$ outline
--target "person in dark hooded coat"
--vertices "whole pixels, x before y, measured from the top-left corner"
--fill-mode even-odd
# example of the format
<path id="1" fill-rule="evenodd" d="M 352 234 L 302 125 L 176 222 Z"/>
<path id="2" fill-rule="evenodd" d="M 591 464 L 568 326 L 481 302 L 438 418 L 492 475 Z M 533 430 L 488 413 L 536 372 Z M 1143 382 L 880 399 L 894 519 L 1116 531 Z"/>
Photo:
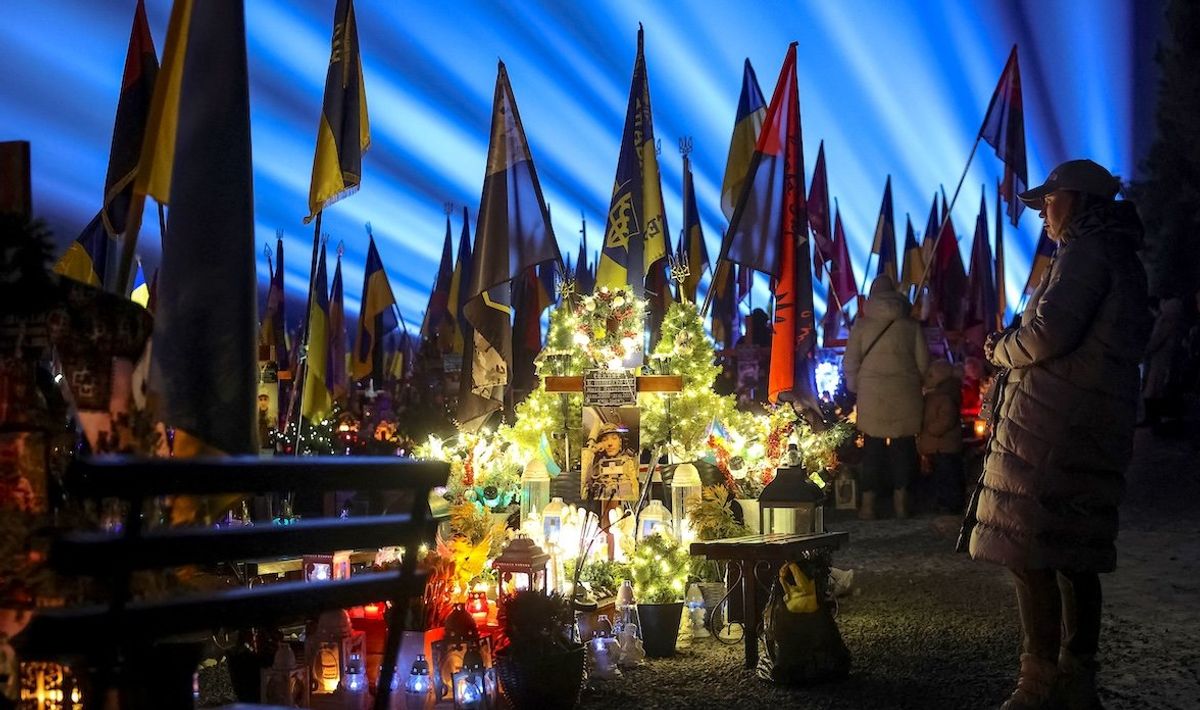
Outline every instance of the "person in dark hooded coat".
<path id="1" fill-rule="evenodd" d="M 1058 244 L 1057 254 L 1016 327 L 990 336 L 984 348 L 991 363 L 1008 371 L 1007 381 L 997 395 L 998 416 L 986 457 L 969 543 L 971 557 L 1009 567 L 1015 580 L 1023 637 L 1019 685 L 1003 708 L 1099 708 L 1095 679 L 1101 604 L 1100 573 L 1113 571 L 1116 562 L 1115 541 L 1126 466 L 1130 462 L 1140 383 L 1138 365 L 1150 330 L 1146 275 L 1136 252 L 1141 247 L 1142 227 L 1132 202 L 1114 201 L 1120 181 L 1091 160 L 1073 160 L 1056 167 L 1044 184 L 1020 195 L 1020 199 L 1041 212 L 1048 233 Z"/>

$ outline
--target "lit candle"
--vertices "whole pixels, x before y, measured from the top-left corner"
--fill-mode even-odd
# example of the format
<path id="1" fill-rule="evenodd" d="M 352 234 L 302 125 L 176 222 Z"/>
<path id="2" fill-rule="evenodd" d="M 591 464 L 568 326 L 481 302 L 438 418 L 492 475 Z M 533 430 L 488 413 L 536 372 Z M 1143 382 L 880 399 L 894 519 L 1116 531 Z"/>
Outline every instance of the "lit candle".
<path id="1" fill-rule="evenodd" d="M 478 626 L 483 626 L 487 620 L 489 611 L 487 595 L 484 591 L 478 589 L 468 594 L 467 609 Z"/>

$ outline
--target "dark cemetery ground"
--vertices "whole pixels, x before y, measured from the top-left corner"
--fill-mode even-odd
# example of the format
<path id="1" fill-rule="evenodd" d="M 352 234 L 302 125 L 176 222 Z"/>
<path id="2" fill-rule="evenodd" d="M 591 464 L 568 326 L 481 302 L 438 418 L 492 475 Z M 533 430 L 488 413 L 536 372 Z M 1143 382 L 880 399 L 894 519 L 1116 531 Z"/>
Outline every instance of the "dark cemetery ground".
<path id="1" fill-rule="evenodd" d="M 584 695 L 584 708 L 997 708 L 1015 685 L 1019 636 L 1014 597 L 1006 570 L 953 553 L 958 521 L 927 516 L 901 521 L 886 519 L 869 523 L 840 517 L 826 527 L 850 532 L 850 545 L 836 556 L 837 566 L 855 569 L 856 595 L 842 599 L 838 622 L 854 661 L 848 680 L 802 689 L 773 686 L 742 668 L 742 644 L 724 646 L 711 639 L 697 642 L 671 659 L 652 661 L 614 681 L 593 681 Z M 1200 700 L 1200 454 L 1185 443 L 1157 438 L 1139 429 L 1123 512 L 1117 572 L 1102 577 L 1105 599 L 1101 648 L 1101 694 L 1107 708 L 1199 708 Z"/>

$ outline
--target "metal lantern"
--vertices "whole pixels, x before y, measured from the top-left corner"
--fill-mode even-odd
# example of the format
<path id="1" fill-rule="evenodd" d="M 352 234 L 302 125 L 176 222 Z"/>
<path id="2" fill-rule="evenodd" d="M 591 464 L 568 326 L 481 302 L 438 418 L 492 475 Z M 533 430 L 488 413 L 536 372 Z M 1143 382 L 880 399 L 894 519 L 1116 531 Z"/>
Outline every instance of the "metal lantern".
<path id="1" fill-rule="evenodd" d="M 365 632 L 354 630 L 349 616 L 345 610 L 334 610 L 322 614 L 319 618 L 315 630 L 306 641 L 306 657 L 309 669 L 310 687 L 314 694 L 330 694 L 335 692 L 341 683 L 344 670 L 351 667 L 351 658 L 365 658 Z"/>
<path id="2" fill-rule="evenodd" d="M 541 457 L 535 456 L 525 467 L 521 479 L 521 521 L 527 520 L 532 512 L 543 513 L 546 509 L 550 502 L 550 477 L 545 463 Z"/>
<path id="3" fill-rule="evenodd" d="M 369 682 L 362 657 L 357 654 L 352 654 L 343 670 L 338 689 L 343 698 L 343 702 L 348 706 L 362 707 L 369 692 Z"/>
<path id="4" fill-rule="evenodd" d="M 488 693 L 487 671 L 484 667 L 478 644 L 472 643 L 468 647 L 463 659 L 463 667 L 453 674 L 453 697 L 455 710 L 485 710 L 491 706 L 491 699 Z"/>
<path id="5" fill-rule="evenodd" d="M 261 671 L 261 698 L 264 703 L 287 707 L 306 707 L 309 703 L 308 669 L 298 663 L 291 647 L 288 643 L 281 641 L 274 657 L 273 666 Z"/>
<path id="6" fill-rule="evenodd" d="M 430 674 L 430 668 L 424 653 L 419 653 L 411 669 L 410 675 L 405 684 L 404 689 L 405 705 L 408 710 L 423 710 L 428 702 L 433 686 Z"/>
<path id="7" fill-rule="evenodd" d="M 762 534 L 779 533 L 812 533 L 823 532 L 823 509 L 821 504 L 824 498 L 824 491 L 809 479 L 803 467 L 798 465 L 779 468 L 775 477 L 763 490 L 758 500 L 760 530 Z"/>
<path id="8" fill-rule="evenodd" d="M 688 526 L 687 507 L 694 501 L 700 501 L 702 485 L 698 470 L 694 464 L 684 463 L 675 467 L 671 484 L 671 505 L 673 529 L 677 540 L 685 540 L 685 530 Z"/>
<path id="9" fill-rule="evenodd" d="M 499 573 L 499 594 L 504 597 L 512 597 L 517 591 L 528 590 L 546 592 L 547 563 L 551 557 L 528 537 L 518 534 L 492 563 L 492 569 Z"/>
<path id="10" fill-rule="evenodd" d="M 650 500 L 648 505 L 642 510 L 639 518 L 638 537 L 643 540 L 654 534 L 656 530 L 667 525 L 670 518 L 670 513 L 660 500 Z"/>

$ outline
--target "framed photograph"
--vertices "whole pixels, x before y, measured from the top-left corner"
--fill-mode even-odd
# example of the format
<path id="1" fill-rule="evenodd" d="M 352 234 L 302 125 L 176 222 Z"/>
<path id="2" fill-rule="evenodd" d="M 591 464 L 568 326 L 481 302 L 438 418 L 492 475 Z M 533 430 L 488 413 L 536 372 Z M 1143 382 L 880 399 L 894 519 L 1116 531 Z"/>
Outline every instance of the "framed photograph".
<path id="1" fill-rule="evenodd" d="M 640 448 L 640 409 L 635 406 L 605 407 L 585 406 L 583 412 L 584 443 L 581 452 L 581 499 L 586 500 L 619 501 L 638 501 L 640 492 L 638 475 Z"/>

